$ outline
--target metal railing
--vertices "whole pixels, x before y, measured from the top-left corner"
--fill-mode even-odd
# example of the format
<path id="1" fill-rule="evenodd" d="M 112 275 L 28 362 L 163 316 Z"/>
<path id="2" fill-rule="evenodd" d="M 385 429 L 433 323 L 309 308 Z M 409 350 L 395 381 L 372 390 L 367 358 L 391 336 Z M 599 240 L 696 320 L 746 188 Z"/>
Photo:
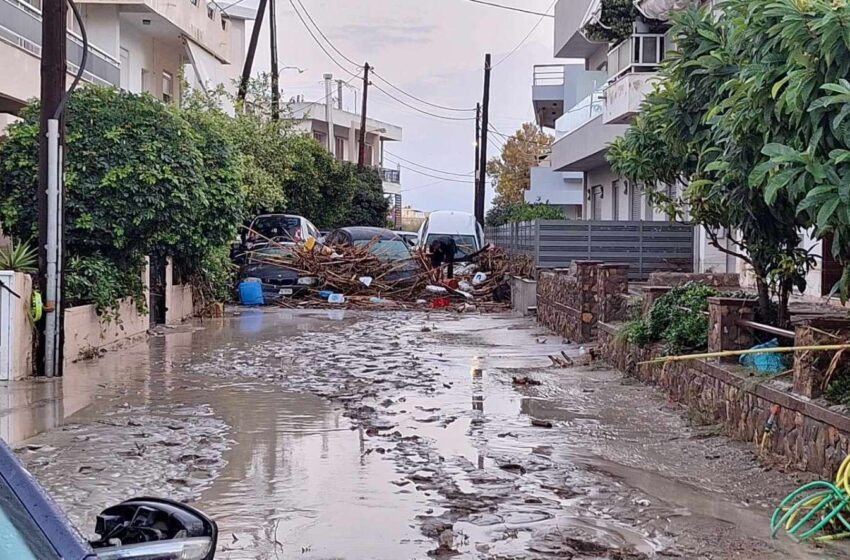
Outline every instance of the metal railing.
<path id="1" fill-rule="evenodd" d="M 609 51 L 608 56 L 608 69 L 612 82 L 616 80 L 623 75 L 632 72 L 651 72 L 657 70 L 658 66 L 664 59 L 666 51 L 666 38 L 664 34 L 647 34 L 639 33 L 631 36 Z"/>
<path id="2" fill-rule="evenodd" d="M 42 12 L 30 4 L 19 0 L 0 0 L 0 41 L 21 49 L 37 57 L 41 57 L 41 38 Z M 120 62 L 102 50 L 89 44 L 89 56 L 83 76 L 87 81 L 104 85 L 118 86 L 120 81 Z M 69 30 L 66 47 L 70 73 L 76 71 L 82 59 L 82 38 Z"/>
<path id="3" fill-rule="evenodd" d="M 377 168 L 382 180 L 383 181 L 395 184 L 400 184 L 400 170 L 395 169 L 381 168 Z"/>
<path id="4" fill-rule="evenodd" d="M 545 64 L 534 66 L 533 75 L 533 86 L 562 86 L 565 84 L 564 73 L 565 66 L 562 64 Z"/>

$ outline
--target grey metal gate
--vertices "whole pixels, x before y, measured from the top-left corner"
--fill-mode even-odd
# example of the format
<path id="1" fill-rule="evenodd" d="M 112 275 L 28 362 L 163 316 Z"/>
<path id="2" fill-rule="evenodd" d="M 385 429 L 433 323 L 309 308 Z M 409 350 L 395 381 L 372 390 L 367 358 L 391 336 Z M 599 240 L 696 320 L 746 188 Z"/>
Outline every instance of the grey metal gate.
<path id="1" fill-rule="evenodd" d="M 486 230 L 487 241 L 508 251 L 533 256 L 538 267 L 547 268 L 568 267 L 574 260 L 596 260 L 612 263 L 625 263 L 630 265 L 630 279 L 635 280 L 645 280 L 652 271 L 677 271 L 692 272 L 694 265 L 694 226 L 662 221 L 595 221 L 573 220 L 538 220 L 540 221 L 509 224 Z"/>

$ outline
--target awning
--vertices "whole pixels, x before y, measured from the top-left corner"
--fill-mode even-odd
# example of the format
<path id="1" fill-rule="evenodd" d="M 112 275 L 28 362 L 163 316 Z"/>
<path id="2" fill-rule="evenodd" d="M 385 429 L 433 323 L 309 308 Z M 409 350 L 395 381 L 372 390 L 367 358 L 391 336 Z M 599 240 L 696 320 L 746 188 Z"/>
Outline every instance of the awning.
<path id="1" fill-rule="evenodd" d="M 190 86 L 195 86 L 208 93 L 219 85 L 223 84 L 228 86 L 228 77 L 225 72 L 224 66 L 211 54 L 202 47 L 189 38 L 184 36 L 183 41 L 186 48 L 187 55 L 193 70 L 192 76 L 188 75 L 186 77 L 189 82 Z"/>
<path id="2" fill-rule="evenodd" d="M 669 20 L 671 11 L 682 10 L 686 8 L 692 3 L 691 0 L 635 0 L 635 5 L 642 14 L 649 19 L 653 19 L 665 21 Z"/>

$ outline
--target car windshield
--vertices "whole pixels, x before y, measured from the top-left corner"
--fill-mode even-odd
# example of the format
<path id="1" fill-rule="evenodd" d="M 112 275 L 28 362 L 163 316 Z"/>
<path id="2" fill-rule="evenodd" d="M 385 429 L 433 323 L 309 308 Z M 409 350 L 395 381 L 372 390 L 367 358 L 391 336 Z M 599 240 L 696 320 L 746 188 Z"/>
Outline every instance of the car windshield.
<path id="1" fill-rule="evenodd" d="M 60 557 L 34 522 L 30 515 L 2 478 L 0 478 L 0 558 L 20 560 L 59 560 Z"/>
<path id="2" fill-rule="evenodd" d="M 393 261 L 406 260 L 411 258 L 410 252 L 406 243 L 399 239 L 393 239 L 389 240 L 379 240 L 373 243 L 369 251 L 382 259 Z M 372 242 L 372 240 L 354 240 L 355 246 L 365 246 Z"/>
<path id="3" fill-rule="evenodd" d="M 427 238 L 426 246 L 430 245 L 431 242 L 440 237 L 448 237 L 453 238 L 457 246 L 457 250 L 454 258 L 459 259 L 476 252 L 476 238 L 472 235 L 457 235 L 435 234 L 430 234 Z"/>
<path id="4" fill-rule="evenodd" d="M 288 241 L 299 241 L 303 239 L 303 235 L 301 229 L 301 220 L 296 216 L 261 216 L 256 218 L 251 225 L 248 237 L 251 239 L 280 239 Z"/>

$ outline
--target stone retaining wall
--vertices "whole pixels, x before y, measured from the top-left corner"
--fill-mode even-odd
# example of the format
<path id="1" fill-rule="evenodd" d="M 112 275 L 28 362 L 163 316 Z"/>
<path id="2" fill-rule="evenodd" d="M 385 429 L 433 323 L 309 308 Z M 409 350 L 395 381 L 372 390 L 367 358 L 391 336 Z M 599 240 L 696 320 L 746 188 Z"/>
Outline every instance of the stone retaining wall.
<path id="1" fill-rule="evenodd" d="M 648 286 L 656 286 L 677 287 L 685 284 L 689 282 L 696 282 L 719 288 L 740 288 L 739 274 L 735 273 L 691 273 L 669 272 L 656 272 L 649 275 Z"/>
<path id="2" fill-rule="evenodd" d="M 776 382 L 756 384 L 754 378 L 737 366 L 701 361 L 679 362 L 665 364 L 637 364 L 660 355 L 658 346 L 638 347 L 616 337 L 619 326 L 601 322 L 598 326 L 598 338 L 603 358 L 628 375 L 663 388 L 671 399 L 682 404 L 714 421 L 723 423 L 730 436 L 740 440 L 752 442 L 760 441 L 772 406 L 777 403 L 781 408 L 776 428 L 769 440 L 768 449 L 773 453 L 783 456 L 798 469 L 810 471 L 828 479 L 832 478 L 840 464 L 850 452 L 850 416 L 836 412 L 788 392 L 788 388 Z"/>

